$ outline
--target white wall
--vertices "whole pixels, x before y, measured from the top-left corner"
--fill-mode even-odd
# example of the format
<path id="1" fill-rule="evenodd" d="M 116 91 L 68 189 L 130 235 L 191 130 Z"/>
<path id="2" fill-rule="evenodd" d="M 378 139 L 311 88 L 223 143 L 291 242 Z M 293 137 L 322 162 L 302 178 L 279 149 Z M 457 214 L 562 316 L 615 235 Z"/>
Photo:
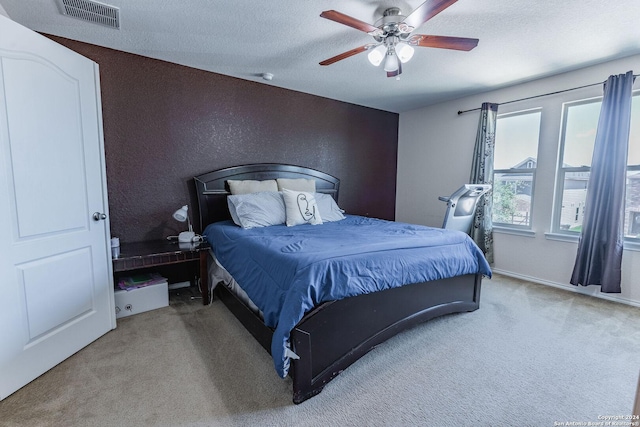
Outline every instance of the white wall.
<path id="1" fill-rule="evenodd" d="M 438 196 L 447 196 L 469 180 L 471 161 L 479 117 L 478 111 L 458 115 L 457 111 L 477 108 L 484 102 L 502 103 L 513 100 L 605 81 L 609 75 L 625 73 L 629 70 L 640 73 L 640 55 L 585 68 L 568 73 L 406 112 L 400 114 L 399 133 L 396 220 L 441 227 L 445 211 L 445 203 L 438 201 Z M 578 287 L 569 284 L 577 249 L 577 243 L 551 240 L 545 236 L 550 230 L 556 166 L 557 162 L 562 103 L 602 95 L 602 85 L 500 106 L 499 113 L 504 113 L 542 107 L 540 145 L 532 217 L 532 229 L 536 234 L 531 237 L 494 232 L 495 263 L 493 268 L 496 272 L 618 301 L 640 306 L 640 251 L 624 250 L 623 263 L 622 294 L 600 294 L 598 286 Z M 633 88 L 640 88 L 639 82 Z"/>

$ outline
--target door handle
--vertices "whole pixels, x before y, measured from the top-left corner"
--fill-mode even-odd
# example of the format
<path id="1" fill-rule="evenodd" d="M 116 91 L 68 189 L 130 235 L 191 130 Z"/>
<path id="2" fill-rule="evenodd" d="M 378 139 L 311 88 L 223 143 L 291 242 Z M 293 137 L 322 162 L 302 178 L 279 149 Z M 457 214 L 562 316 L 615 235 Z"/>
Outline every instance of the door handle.
<path id="1" fill-rule="evenodd" d="M 93 215 L 93 220 L 96 221 L 105 220 L 106 218 L 106 214 L 98 212 L 95 212 Z"/>

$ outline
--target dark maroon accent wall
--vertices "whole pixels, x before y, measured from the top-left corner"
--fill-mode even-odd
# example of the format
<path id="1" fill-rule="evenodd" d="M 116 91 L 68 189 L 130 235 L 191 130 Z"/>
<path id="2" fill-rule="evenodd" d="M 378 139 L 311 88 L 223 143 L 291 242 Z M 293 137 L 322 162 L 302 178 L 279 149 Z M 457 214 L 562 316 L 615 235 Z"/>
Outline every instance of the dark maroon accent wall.
<path id="1" fill-rule="evenodd" d="M 398 115 L 264 84 L 230 77 L 58 37 L 48 37 L 99 63 L 111 232 L 125 242 L 163 238 L 183 230 L 185 226 L 172 219 L 171 214 L 183 204 L 189 204 L 193 211 L 197 208 L 192 177 L 211 170 L 237 165 L 264 162 L 288 163 L 318 169 L 342 179 L 339 204 L 349 213 L 394 219 L 398 133 Z"/>

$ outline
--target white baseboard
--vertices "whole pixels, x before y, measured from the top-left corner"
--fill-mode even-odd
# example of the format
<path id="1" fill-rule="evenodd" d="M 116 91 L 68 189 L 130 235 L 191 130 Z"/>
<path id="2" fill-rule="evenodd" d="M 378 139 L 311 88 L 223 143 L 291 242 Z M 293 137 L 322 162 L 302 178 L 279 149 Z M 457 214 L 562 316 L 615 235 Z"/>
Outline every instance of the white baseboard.
<path id="1" fill-rule="evenodd" d="M 513 278 L 525 280 L 535 283 L 554 287 L 602 299 L 625 304 L 637 307 L 640 307 L 640 302 L 635 301 L 627 298 L 616 296 L 612 294 L 607 294 L 599 292 L 599 288 L 595 286 L 590 286 L 586 287 L 554 282 L 530 276 L 512 272 L 494 268 L 492 268 L 492 272 Z"/>

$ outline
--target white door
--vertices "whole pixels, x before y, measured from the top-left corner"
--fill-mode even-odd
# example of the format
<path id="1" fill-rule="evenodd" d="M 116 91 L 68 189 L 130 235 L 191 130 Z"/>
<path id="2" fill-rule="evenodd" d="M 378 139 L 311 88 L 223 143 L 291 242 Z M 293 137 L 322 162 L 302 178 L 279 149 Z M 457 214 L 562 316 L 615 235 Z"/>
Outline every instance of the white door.
<path id="1" fill-rule="evenodd" d="M 106 213 L 107 202 L 98 71 L 97 64 L 0 15 L 0 399 L 4 398 L 115 327 L 108 223 L 106 219 L 93 220 L 94 213 Z"/>

